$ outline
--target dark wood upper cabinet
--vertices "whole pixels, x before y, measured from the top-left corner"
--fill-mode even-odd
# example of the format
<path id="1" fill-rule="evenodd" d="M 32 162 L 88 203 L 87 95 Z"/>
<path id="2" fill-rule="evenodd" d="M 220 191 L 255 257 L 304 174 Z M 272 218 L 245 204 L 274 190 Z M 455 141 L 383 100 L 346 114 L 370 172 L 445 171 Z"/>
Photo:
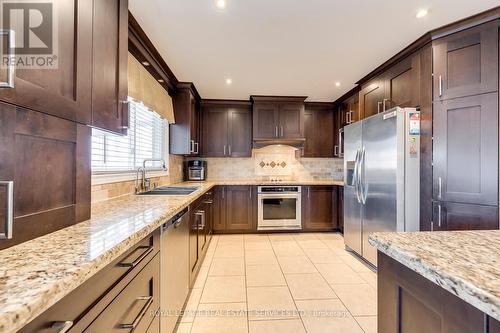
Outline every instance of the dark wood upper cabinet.
<path id="1" fill-rule="evenodd" d="M 498 41 L 498 20 L 444 37 L 433 42 L 434 97 L 434 101 L 443 100 L 497 91 L 498 89 L 498 50 L 499 46 Z"/>
<path id="2" fill-rule="evenodd" d="M 433 230 L 439 231 L 440 230 L 484 230 L 497 229 L 499 228 L 498 207 L 494 206 L 490 206 L 473 204 L 464 204 L 447 202 L 435 201 L 433 204 Z"/>
<path id="3" fill-rule="evenodd" d="M 240 231 L 242 232 L 255 230 L 256 226 L 253 220 L 254 218 L 254 211 L 256 204 L 256 200 L 253 186 L 225 186 L 226 208 L 226 231 Z"/>
<path id="4" fill-rule="evenodd" d="M 302 155 L 304 157 L 334 157 L 335 150 L 334 147 L 335 136 L 334 127 L 334 115 L 333 106 L 329 103 L 307 103 L 304 115 L 304 127 L 306 142 L 305 140 Z"/>
<path id="5" fill-rule="evenodd" d="M 337 203 L 337 194 L 338 194 L 336 186 L 302 186 L 302 224 L 303 230 L 333 230 L 338 228 Z"/>
<path id="6" fill-rule="evenodd" d="M 359 93 L 359 110 L 361 118 L 366 118 L 381 112 L 383 111 L 383 102 L 385 98 L 385 83 L 383 78 L 377 78 L 364 85 L 363 85 Z"/>
<path id="7" fill-rule="evenodd" d="M 13 238 L 9 240 L 0 240 L 0 249 L 20 243 L 71 225 L 90 218 L 90 127 L 45 114 L 2 103 L 0 105 L 0 181 L 14 181 L 14 213 Z M 5 209 L 0 209 L 0 233 L 4 233 Z M 3 207 L 7 199 L 4 187 L 0 187 L 0 199 Z"/>
<path id="8" fill-rule="evenodd" d="M 420 80 L 421 76 L 420 69 L 420 53 L 417 53 L 402 60 L 393 66 L 384 73 L 384 82 L 385 86 L 384 90 L 385 94 L 385 109 L 396 107 L 416 107 L 420 105 Z M 384 100 L 382 100 L 382 109 L 384 106 Z"/>
<path id="9" fill-rule="evenodd" d="M 125 133 L 129 123 L 127 98 L 128 92 L 127 84 L 128 34 L 128 0 L 93 0 L 93 41 L 92 45 L 93 55 L 92 78 L 92 125 L 116 133 Z"/>
<path id="10" fill-rule="evenodd" d="M 245 102 L 238 103 L 233 101 L 202 101 L 202 133 L 201 154 L 205 157 L 250 157 L 252 146 L 252 124 L 251 107 L 249 103 Z"/>
<path id="11" fill-rule="evenodd" d="M 57 2 L 57 14 L 55 18 L 59 27 L 57 35 L 57 67 L 53 69 L 30 69 L 16 68 L 14 76 L 14 88 L 0 88 L 0 100 L 16 105 L 86 124 L 91 124 L 91 101 L 92 63 L 92 1 L 77 1 L 66 0 Z M 0 81 L 6 82 L 6 72 L 2 69 L 0 73 Z M 107 44 L 106 49 L 110 52 L 117 53 L 117 49 Z M 111 15 L 116 13 L 109 13 L 106 20 L 112 20 Z M 99 33 L 107 34 L 108 27 Z M 102 58 L 97 61 L 107 61 Z M 20 35 L 22 31 L 15 31 Z"/>
<path id="12" fill-rule="evenodd" d="M 202 156 L 207 157 L 223 157 L 227 156 L 228 150 L 228 114 L 226 108 L 206 108 L 202 107 Z"/>
<path id="13" fill-rule="evenodd" d="M 173 97 L 173 103 L 175 119 L 175 123 L 170 125 L 170 153 L 178 155 L 198 155 L 200 151 L 199 132 L 199 95 L 194 87 L 193 83 L 179 83 L 175 94 Z"/>
<path id="14" fill-rule="evenodd" d="M 462 203 L 489 205 L 498 206 L 498 93 L 480 95 L 434 102 L 434 116 L 433 179 L 434 187 L 433 196 L 434 200 Z"/>
<path id="15" fill-rule="evenodd" d="M 274 103 L 254 103 L 253 110 L 253 139 L 275 139 L 279 138 L 279 112 L 278 105 Z"/>
<path id="16" fill-rule="evenodd" d="M 305 140 L 304 127 L 304 101 L 306 97 L 285 97 L 263 96 L 251 96 L 253 103 L 253 140 L 258 143 L 261 142 L 275 143 L 284 142 L 302 142 Z"/>
<path id="17" fill-rule="evenodd" d="M 228 155 L 231 157 L 251 157 L 252 153 L 252 117 L 250 108 L 233 108 L 228 111 L 228 146 Z"/>
<path id="18" fill-rule="evenodd" d="M 284 139 L 304 138 L 303 120 L 304 108 L 303 103 L 285 103 L 281 104 L 278 104 L 279 116 L 278 120 L 279 128 L 279 138 Z"/>

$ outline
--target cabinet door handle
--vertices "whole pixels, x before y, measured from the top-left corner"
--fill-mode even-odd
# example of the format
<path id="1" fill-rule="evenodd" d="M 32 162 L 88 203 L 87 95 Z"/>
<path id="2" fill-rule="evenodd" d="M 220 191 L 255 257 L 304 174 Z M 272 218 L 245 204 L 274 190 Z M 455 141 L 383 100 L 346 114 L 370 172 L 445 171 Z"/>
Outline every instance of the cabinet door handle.
<path id="1" fill-rule="evenodd" d="M 194 153 L 194 140 L 190 140 L 190 153 Z"/>
<path id="2" fill-rule="evenodd" d="M 377 102 L 377 114 L 381 112 L 380 109 L 381 111 L 382 102 Z"/>
<path id="3" fill-rule="evenodd" d="M 69 331 L 69 330 L 73 325 L 73 321 L 56 321 L 52 323 L 51 328 L 57 331 L 54 332 L 56 333 L 65 333 Z"/>
<path id="4" fill-rule="evenodd" d="M 122 124 L 121 129 L 128 129 L 130 126 L 130 121 L 129 117 L 130 109 L 130 102 L 127 100 L 123 100 L 119 102 L 121 104 L 122 120 Z"/>
<path id="5" fill-rule="evenodd" d="M 339 149 L 338 145 L 335 145 L 334 148 L 334 156 L 338 156 L 338 147 Z"/>
<path id="6" fill-rule="evenodd" d="M 438 77 L 438 83 L 439 95 L 441 98 L 442 94 L 442 77 L 440 74 Z"/>
<path id="7" fill-rule="evenodd" d="M 139 246 L 133 251 L 132 252 L 132 253 L 140 249 L 144 249 L 144 252 L 137 258 L 134 261 L 130 262 L 120 262 L 118 265 L 118 266 L 132 268 L 136 266 L 146 257 L 153 251 L 153 246 Z"/>
<path id="8" fill-rule="evenodd" d="M 281 137 L 285 136 L 284 135 L 284 129 L 282 125 L 281 127 Z"/>
<path id="9" fill-rule="evenodd" d="M 5 209 L 6 213 L 4 224 L 5 222 L 5 228 L 4 233 L 0 233 L 0 240 L 5 239 L 12 239 L 13 229 L 13 221 L 14 217 L 13 206 L 14 198 L 13 194 L 14 190 L 14 181 L 0 181 L 0 186 L 6 186 L 7 198 Z"/>
<path id="10" fill-rule="evenodd" d="M 278 135 L 278 126 L 275 126 L 275 136 L 277 139 Z"/>
<path id="11" fill-rule="evenodd" d="M 194 142 L 194 147 L 196 147 L 195 151 L 192 153 L 197 154 L 199 153 L 199 144 L 198 142 Z"/>
<path id="12" fill-rule="evenodd" d="M 231 156 L 231 145 L 229 145 L 228 148 L 228 155 Z"/>
<path id="13" fill-rule="evenodd" d="M 307 198 L 310 198 L 310 187 L 307 187 Z"/>
<path id="14" fill-rule="evenodd" d="M 7 49 L 10 50 L 9 57 L 11 60 L 14 59 L 15 53 L 14 48 L 15 44 L 15 40 L 14 35 L 15 34 L 14 30 L 1 30 L 0 32 L 0 36 L 6 36 L 7 38 Z M 7 67 L 7 81 L 1 82 L 0 83 L 0 88 L 14 88 L 14 76 L 15 66 L 13 61 L 10 61 Z"/>
<path id="15" fill-rule="evenodd" d="M 226 198 L 225 197 L 225 187 L 222 187 L 222 199 Z"/>
<path id="16" fill-rule="evenodd" d="M 153 300 L 153 296 L 140 296 L 142 297 L 138 297 L 135 301 L 146 301 L 145 303 L 138 314 L 135 318 L 132 323 L 123 324 L 119 324 L 118 327 L 121 329 L 132 329 L 136 328 L 142 318 L 145 314 L 150 305 L 152 304 Z"/>
<path id="17" fill-rule="evenodd" d="M 442 199 L 442 178 L 440 177 L 438 177 L 438 198 L 441 199 Z"/>
<path id="18" fill-rule="evenodd" d="M 204 230 L 205 224 L 205 211 L 197 211 L 194 213 L 196 216 L 200 216 L 201 220 L 201 223 L 197 226 L 198 230 Z"/>
<path id="19" fill-rule="evenodd" d="M 383 99 L 383 112 L 387 111 L 386 110 L 386 104 L 388 101 L 388 99 Z"/>
<path id="20" fill-rule="evenodd" d="M 441 204 L 438 204 L 438 227 L 441 228 L 442 212 L 442 208 Z"/>
<path id="21" fill-rule="evenodd" d="M 225 157 L 226 155 L 226 145 L 224 145 L 223 149 L 223 153 Z"/>

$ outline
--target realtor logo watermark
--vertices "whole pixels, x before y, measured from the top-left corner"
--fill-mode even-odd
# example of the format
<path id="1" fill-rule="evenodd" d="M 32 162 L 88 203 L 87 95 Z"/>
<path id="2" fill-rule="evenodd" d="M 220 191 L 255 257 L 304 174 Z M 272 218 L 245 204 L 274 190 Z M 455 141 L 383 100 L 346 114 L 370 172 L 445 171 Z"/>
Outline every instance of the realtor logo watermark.
<path id="1" fill-rule="evenodd" d="M 4 68 L 12 65 L 19 69 L 56 69 L 58 66 L 58 33 L 56 7 L 56 1 L 52 0 L 0 0 L 0 31 L 1 58 L 0 67 Z"/>

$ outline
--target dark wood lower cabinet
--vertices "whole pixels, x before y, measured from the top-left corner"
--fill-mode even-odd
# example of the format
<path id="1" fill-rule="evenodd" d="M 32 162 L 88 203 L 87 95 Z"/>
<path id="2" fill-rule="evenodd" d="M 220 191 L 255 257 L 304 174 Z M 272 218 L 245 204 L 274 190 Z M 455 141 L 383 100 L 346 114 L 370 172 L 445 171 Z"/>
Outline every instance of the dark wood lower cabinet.
<path id="1" fill-rule="evenodd" d="M 151 333 L 160 331 L 149 325 L 156 319 L 153 315 L 159 307 L 159 268 L 160 232 L 157 230 L 134 246 L 114 261 L 39 316 L 19 331 L 21 333 L 53 333 L 57 331 L 52 325 L 57 322 L 73 321 L 71 332 L 119 332 L 117 324 L 125 324 L 133 322 L 138 317 L 138 327 L 133 331 L 139 333 L 146 332 Z M 139 316 L 143 309 L 147 310 L 143 316 Z"/>
<path id="2" fill-rule="evenodd" d="M 499 229 L 498 208 L 499 207 L 468 204 L 464 204 L 445 202 L 433 202 L 433 230 L 484 230 Z"/>
<path id="3" fill-rule="evenodd" d="M 256 232 L 257 205 L 256 190 L 255 186 L 218 186 L 214 188 L 213 219 L 213 229 L 215 233 L 235 233 Z"/>
<path id="4" fill-rule="evenodd" d="M 338 212 L 338 227 L 341 233 L 345 232 L 344 231 L 344 187 L 339 185 L 338 190 L 338 202 L 337 206 Z"/>
<path id="5" fill-rule="evenodd" d="M 483 312 L 401 264 L 379 252 L 378 257 L 378 332 L 391 333 L 463 333 L 480 332 L 487 333 L 498 332 L 498 322 L 486 316 Z M 490 331 L 485 330 L 485 323 L 489 319 Z"/>
<path id="6" fill-rule="evenodd" d="M 3 103 L 0 104 L 0 181 L 14 181 L 14 222 L 11 240 L 0 240 L 1 249 L 32 239 L 90 218 L 90 128 L 67 120 Z M 6 192 L 4 185 L 0 189 L 1 210 L 0 208 L 0 233 L 4 232 Z"/>
<path id="7" fill-rule="evenodd" d="M 303 230 L 308 231 L 334 230 L 338 228 L 337 212 L 338 196 L 337 198 L 338 191 L 336 186 L 302 186 L 302 224 Z"/>
<path id="8" fill-rule="evenodd" d="M 238 231 L 245 232 L 251 231 L 256 229 L 254 221 L 254 208 L 256 205 L 256 200 L 253 186 L 226 186 L 226 230 L 234 232 Z"/>

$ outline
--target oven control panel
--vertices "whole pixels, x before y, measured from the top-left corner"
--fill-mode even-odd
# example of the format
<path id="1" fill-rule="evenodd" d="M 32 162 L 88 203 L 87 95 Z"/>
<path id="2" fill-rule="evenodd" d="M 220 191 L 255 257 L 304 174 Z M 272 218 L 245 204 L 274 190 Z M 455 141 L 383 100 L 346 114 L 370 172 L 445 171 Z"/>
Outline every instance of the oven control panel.
<path id="1" fill-rule="evenodd" d="M 301 191 L 301 187 L 299 186 L 259 186 L 258 188 L 258 192 L 261 193 L 300 193 Z"/>

